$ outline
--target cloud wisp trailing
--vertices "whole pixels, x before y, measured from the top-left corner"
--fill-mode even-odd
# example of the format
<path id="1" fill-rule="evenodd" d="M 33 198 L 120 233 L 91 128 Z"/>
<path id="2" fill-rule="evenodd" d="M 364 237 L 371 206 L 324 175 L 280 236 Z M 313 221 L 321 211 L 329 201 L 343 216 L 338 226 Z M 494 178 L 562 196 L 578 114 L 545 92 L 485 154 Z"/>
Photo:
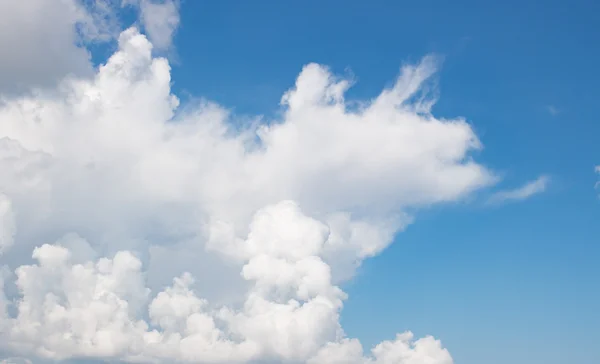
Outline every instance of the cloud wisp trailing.
<path id="1" fill-rule="evenodd" d="M 377 364 L 452 364 L 450 353 L 433 337 L 416 338 L 407 331 L 366 351 L 357 339 L 347 337 L 339 320 L 347 296 L 340 287 L 363 260 L 381 253 L 413 218 L 408 211 L 464 198 L 496 181 L 492 172 L 471 157 L 482 146 L 469 124 L 462 119 L 439 119 L 431 114 L 432 101 L 418 94 L 437 70 L 434 56 L 403 67 L 395 83 L 357 110 L 347 108 L 344 96 L 351 83 L 334 75 L 325 65 L 307 64 L 282 99 L 283 117 L 270 123 L 231 128 L 232 113 L 206 100 L 180 111 L 178 98 L 171 92 L 170 63 L 154 55 L 151 41 L 134 27 L 119 34 L 117 51 L 89 77 L 69 77 L 57 87 L 10 99 L 0 106 L 0 231 L 0 259 L 7 265 L 0 286 L 14 285 L 17 292 L 0 291 L 0 351 L 25 357 L 49 359 L 93 358 L 140 362 L 185 362 L 230 363 L 261 362 Z M 172 34 L 157 25 L 156 31 L 168 38 L 159 40 L 147 24 L 149 35 L 162 47 L 169 45 Z M 506 195 L 517 199 L 528 191 Z M 175 30 L 176 21 L 166 27 Z"/>
<path id="2" fill-rule="evenodd" d="M 135 6 L 139 9 L 139 20 L 154 48 L 162 51 L 169 50 L 172 46 L 173 39 L 180 22 L 180 18 L 179 9 L 180 5 L 179 0 L 123 0 L 123 4 Z"/>
<path id="3" fill-rule="evenodd" d="M 488 203 L 493 204 L 499 204 L 504 203 L 524 200 L 546 191 L 547 187 L 550 182 L 550 177 L 546 175 L 543 175 L 532 181 L 528 182 L 524 185 L 515 189 L 496 192 L 489 198 Z"/>
<path id="4" fill-rule="evenodd" d="M 561 110 L 559 110 L 556 106 L 552 105 L 547 105 L 546 108 L 547 112 L 552 116 L 557 116 L 559 113 L 560 115 Z"/>

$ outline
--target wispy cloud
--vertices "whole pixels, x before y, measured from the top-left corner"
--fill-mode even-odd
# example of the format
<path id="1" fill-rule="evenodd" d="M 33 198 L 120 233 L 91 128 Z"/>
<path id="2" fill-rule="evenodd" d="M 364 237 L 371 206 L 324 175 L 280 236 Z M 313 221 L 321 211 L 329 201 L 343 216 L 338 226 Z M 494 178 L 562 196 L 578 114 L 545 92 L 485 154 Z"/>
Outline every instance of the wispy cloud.
<path id="1" fill-rule="evenodd" d="M 514 189 L 499 191 L 492 195 L 488 201 L 488 203 L 493 204 L 498 204 L 507 202 L 512 201 L 517 201 L 524 200 L 534 195 L 544 192 L 547 188 L 550 181 L 550 177 L 546 175 L 542 175 L 536 179 L 527 183 L 520 187 Z"/>
<path id="2" fill-rule="evenodd" d="M 556 106 L 552 105 L 548 105 L 547 104 L 546 109 L 550 115 L 555 116 L 559 114 L 560 112 L 560 111 Z"/>
<path id="3" fill-rule="evenodd" d="M 155 49 L 164 51 L 169 49 L 172 45 L 175 33 L 180 23 L 180 19 L 179 8 L 180 4 L 179 0 L 164 0 L 160 1 L 154 0 L 125 0 L 124 4 L 127 4 L 139 7 L 140 13 L 140 20 L 145 30 L 146 34 L 152 43 Z"/>

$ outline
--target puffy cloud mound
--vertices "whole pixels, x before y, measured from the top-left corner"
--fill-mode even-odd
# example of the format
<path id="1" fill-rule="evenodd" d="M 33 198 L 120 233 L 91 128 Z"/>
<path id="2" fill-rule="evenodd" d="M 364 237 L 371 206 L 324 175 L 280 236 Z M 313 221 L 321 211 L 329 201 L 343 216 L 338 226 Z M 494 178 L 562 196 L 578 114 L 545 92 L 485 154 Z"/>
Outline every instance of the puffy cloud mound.
<path id="1" fill-rule="evenodd" d="M 139 362 L 190 362 L 223 363 L 264 362 L 450 364 L 453 360 L 439 342 L 430 337 L 416 339 L 408 332 L 380 344 L 366 354 L 358 340 L 347 338 L 338 320 L 347 296 L 339 286 L 363 260 L 384 251 L 397 232 L 413 220 L 410 211 L 433 204 L 456 201 L 495 181 L 491 173 L 470 155 L 482 147 L 469 124 L 462 119 L 442 120 L 431 115 L 432 100 L 422 93 L 422 87 L 435 72 L 435 58 L 426 57 L 417 65 L 403 67 L 395 85 L 357 108 L 350 107 L 343 97 L 351 82 L 335 77 L 326 67 L 312 63 L 303 68 L 294 85 L 282 98 L 282 119 L 236 127 L 228 110 L 207 101 L 181 109 L 170 89 L 170 69 L 167 60 L 153 56 L 151 43 L 133 27 L 118 36 L 118 49 L 91 79 L 68 79 L 60 87 L 7 101 L 0 108 L 0 192 L 0 248 L 11 248 L 1 259 L 10 264 L 14 280 L 17 297 L 0 296 L 0 350 L 18 355 L 59 360 L 70 358 L 100 358 Z"/>
<path id="2" fill-rule="evenodd" d="M 318 256 L 327 242 L 326 226 L 305 216 L 293 202 L 286 201 L 257 212 L 247 239 L 240 244 L 251 248 L 242 270 L 243 278 L 252 283 L 241 307 L 212 307 L 206 299 L 198 297 L 191 287 L 194 281 L 190 273 L 184 273 L 150 300 L 149 289 L 145 287 L 141 261 L 128 251 L 117 252 L 114 257 L 73 264 L 70 251 L 62 246 L 46 244 L 32 251 L 36 264 L 19 266 L 16 271 L 16 283 L 21 297 L 17 304 L 17 316 L 13 318 L 3 315 L 1 336 L 6 346 L 14 350 L 52 359 L 79 357 L 119 358 L 129 361 L 170 361 L 220 363 L 235 363 L 263 359 L 317 363 L 395 363 L 410 364 L 431 363 L 452 364 L 451 357 L 438 341 L 428 337 L 414 341 L 411 333 L 400 334 L 395 340 L 381 343 L 372 350 L 372 357 L 363 357 L 361 344 L 355 339 L 347 340 L 339 323 L 339 313 L 346 295 L 331 280 L 330 267 Z M 288 231 L 270 228 L 286 226 Z"/>
<path id="3" fill-rule="evenodd" d="M 410 364 L 437 363 L 435 364 L 452 364 L 453 360 L 447 350 L 442 348 L 439 341 L 430 336 L 416 340 L 411 332 L 407 332 L 402 334 L 398 334 L 395 340 L 391 341 L 385 341 L 374 347 L 371 351 L 372 356 L 367 358 L 363 357 L 363 350 L 359 341 L 355 339 L 344 339 L 335 343 L 327 343 L 316 355 L 306 363 L 311 364 L 329 363 L 334 364 L 389 364 L 393 363 Z"/>

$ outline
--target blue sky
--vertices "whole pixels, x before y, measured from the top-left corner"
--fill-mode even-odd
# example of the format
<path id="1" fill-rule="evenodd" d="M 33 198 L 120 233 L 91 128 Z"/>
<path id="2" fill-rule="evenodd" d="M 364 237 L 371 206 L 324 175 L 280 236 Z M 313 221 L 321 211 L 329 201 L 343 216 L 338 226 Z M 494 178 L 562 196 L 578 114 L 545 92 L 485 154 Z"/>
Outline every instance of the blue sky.
<path id="1" fill-rule="evenodd" d="M 347 337 L 360 339 L 365 351 L 352 353 L 353 363 L 397 364 L 398 358 L 369 356 L 368 349 L 404 330 L 440 339 L 454 359 L 449 362 L 442 348 L 430 344 L 431 364 L 600 364 L 600 173 L 600 125 L 595 112 L 600 94 L 600 2 L 590 0 L 560 1 L 339 1 L 127 0 L 128 8 L 119 0 L 65 0 L 58 5 L 42 0 L 0 4 L 0 49 L 9 49 L 0 64 L 0 170 L 8 171 L 0 181 L 0 309 L 0 351 L 0 364 L 8 354 L 39 360 L 121 359 L 133 356 L 161 361 L 238 360 L 242 362 L 328 362 L 328 345 L 349 344 L 337 335 L 338 317 Z M 354 83 L 344 96 L 349 101 L 374 100 L 384 88 L 409 87 L 395 82 L 405 64 L 409 73 L 429 72 L 429 64 L 418 64 L 426 55 L 435 55 L 440 65 L 432 80 L 416 80 L 420 85 L 431 86 L 438 99 L 432 110 L 435 124 L 392 96 L 362 113 L 337 112 L 341 98 L 326 99 L 337 90 L 324 68 L 303 66 L 313 62 Z M 227 122 L 249 121 L 258 115 L 266 122 L 279 121 L 260 135 L 263 148 L 247 149 L 246 135 L 219 133 Z M 402 225 L 389 216 L 408 211 L 414 220 L 387 245 L 386 232 Z M 421 349 L 406 348 L 399 339 L 388 346 L 409 358 Z M 332 276 L 355 277 L 340 284 L 350 298 L 345 301 Z M 284 312 L 274 325 L 258 313 Z M 484 149 L 471 151 L 471 127 Z M 464 168 L 463 157 L 476 160 L 475 169 Z M 293 91 L 286 105 L 279 103 L 287 90 Z M 370 238 L 356 242 L 346 231 Z M 499 179 L 489 184 L 486 167 Z M 208 108 L 197 99 L 208 99 L 216 104 Z M 78 263 L 92 263 L 82 275 Z M 298 316 L 309 330 L 297 330 Z M 349 261 L 363 261 L 355 272 Z M 399 136 L 398 144 L 390 143 L 389 135 Z M 462 116 L 469 125 L 451 122 Z M 352 218 L 336 220 L 341 211 Z M 363 142 L 351 138 L 368 133 Z M 182 100 L 179 109 L 170 94 Z M 426 364 L 418 357 L 409 364 Z M 373 132 L 362 127 L 370 121 Z M 375 256 L 365 260 L 369 248 Z"/>
<path id="2" fill-rule="evenodd" d="M 470 1 L 372 2 L 357 1 L 249 2 L 227 1 L 215 2 L 185 1 L 181 10 L 182 24 L 175 39 L 178 61 L 173 70 L 176 91 L 206 96 L 241 113 L 269 115 L 277 110 L 279 99 L 303 65 L 311 61 L 326 64 L 336 73 L 352 74 L 357 80 L 348 97 L 373 97 L 397 75 L 400 65 L 432 52 L 445 57 L 439 76 L 440 98 L 434 109 L 435 116 L 463 116 L 472 123 L 486 148 L 476 157 L 504 175 L 500 187 L 512 188 L 543 173 L 552 177 L 547 191 L 528 200 L 497 206 L 484 206 L 479 202 L 432 208 L 418 214 L 417 219 L 384 254 L 365 262 L 357 278 L 346 287 L 350 296 L 341 317 L 346 330 L 368 346 L 407 328 L 419 335 L 432 334 L 441 339 L 459 364 L 520 364 L 599 363 L 600 291 L 600 204 L 594 186 L 597 178 L 593 171 L 600 154 L 600 126 L 595 111 L 600 81 L 600 5 L 592 1 L 513 1 L 491 2 Z"/>

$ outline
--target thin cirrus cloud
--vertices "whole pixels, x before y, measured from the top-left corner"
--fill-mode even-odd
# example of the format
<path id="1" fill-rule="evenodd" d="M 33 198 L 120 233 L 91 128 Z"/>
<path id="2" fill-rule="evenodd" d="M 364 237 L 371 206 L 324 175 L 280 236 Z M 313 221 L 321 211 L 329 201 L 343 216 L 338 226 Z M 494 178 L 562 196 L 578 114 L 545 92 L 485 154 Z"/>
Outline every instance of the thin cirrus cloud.
<path id="1" fill-rule="evenodd" d="M 533 196 L 545 192 L 550 181 L 550 177 L 546 175 L 542 175 L 536 179 L 527 183 L 520 187 L 513 189 L 500 191 L 495 193 L 489 198 L 488 203 L 493 204 L 498 204 L 517 201 L 525 200 Z"/>
<path id="2" fill-rule="evenodd" d="M 547 112 L 551 115 L 553 116 L 557 116 L 561 111 L 556 106 L 552 105 L 547 105 L 546 108 Z"/>
<path id="3" fill-rule="evenodd" d="M 412 223 L 419 208 L 461 200 L 496 183 L 495 173 L 472 157 L 483 146 L 469 124 L 463 118 L 439 119 L 430 113 L 433 100 L 420 94 L 437 70 L 437 58 L 430 56 L 402 68 L 394 84 L 357 110 L 347 107 L 344 96 L 351 83 L 321 64 L 306 64 L 282 99 L 282 117 L 270 123 L 232 129 L 236 116 L 223 106 L 207 101 L 181 108 L 172 90 L 169 60 L 156 56 L 153 49 L 169 47 L 179 21 L 177 3 L 138 1 L 146 35 L 133 26 L 113 36 L 119 44 L 115 53 L 90 75 L 61 77 L 58 86 L 8 99 L 0 106 L 0 236 L 0 263 L 5 265 L 0 280 L 0 352 L 34 360 L 96 359 L 135 362 L 184 362 L 233 363 L 260 362 L 378 364 L 453 364 L 449 351 L 434 336 L 416 337 L 410 332 L 400 333 L 369 349 L 345 333 L 339 319 L 348 296 L 341 288 L 364 260 L 384 252 L 396 234 Z M 526 198 L 541 189 L 537 184 L 504 194 L 504 200 Z M 84 20 L 91 10 L 75 7 Z M 70 28 L 79 20 L 67 19 Z"/>

